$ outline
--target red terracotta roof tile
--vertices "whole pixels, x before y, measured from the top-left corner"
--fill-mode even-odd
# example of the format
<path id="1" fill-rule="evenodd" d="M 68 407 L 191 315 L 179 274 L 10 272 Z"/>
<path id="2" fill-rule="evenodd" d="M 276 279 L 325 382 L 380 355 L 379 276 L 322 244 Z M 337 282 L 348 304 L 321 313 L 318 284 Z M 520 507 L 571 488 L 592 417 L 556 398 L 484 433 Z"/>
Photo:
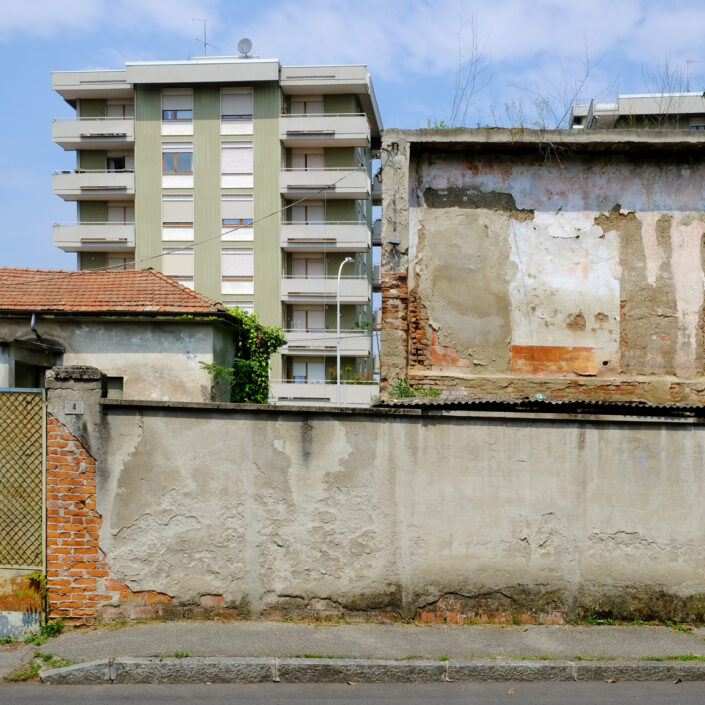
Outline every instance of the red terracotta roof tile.
<path id="1" fill-rule="evenodd" d="M 229 318 L 224 306 L 180 284 L 173 279 L 155 270 L 83 271 L 43 270 L 19 268 L 0 268 L 0 312 L 18 311 L 41 313 L 80 313 L 129 314 L 220 315 Z"/>

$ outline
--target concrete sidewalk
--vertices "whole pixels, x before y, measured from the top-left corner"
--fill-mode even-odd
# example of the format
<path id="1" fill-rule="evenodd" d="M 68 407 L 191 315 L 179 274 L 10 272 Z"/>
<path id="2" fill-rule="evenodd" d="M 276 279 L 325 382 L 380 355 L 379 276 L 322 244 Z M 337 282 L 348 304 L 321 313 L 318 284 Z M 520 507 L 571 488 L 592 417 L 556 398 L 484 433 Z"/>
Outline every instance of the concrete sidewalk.
<path id="1" fill-rule="evenodd" d="M 698 628 L 686 633 L 666 627 L 628 626 L 553 626 L 347 625 L 316 625 L 274 622 L 166 622 L 88 631 L 72 631 L 49 641 L 39 650 L 71 661 L 92 663 L 43 673 L 44 682 L 256 682 L 276 680 L 307 681 L 512 680 L 587 680 L 613 678 L 640 680 L 684 679 L 705 681 L 705 662 L 692 657 L 705 657 L 705 629 Z"/>

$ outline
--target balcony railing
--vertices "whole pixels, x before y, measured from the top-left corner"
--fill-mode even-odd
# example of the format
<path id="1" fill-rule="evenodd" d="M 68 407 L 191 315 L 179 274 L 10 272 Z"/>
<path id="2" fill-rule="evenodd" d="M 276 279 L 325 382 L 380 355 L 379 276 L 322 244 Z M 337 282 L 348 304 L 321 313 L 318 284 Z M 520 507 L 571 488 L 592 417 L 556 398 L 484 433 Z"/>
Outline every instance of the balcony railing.
<path id="1" fill-rule="evenodd" d="M 54 119 L 52 123 L 52 141 L 67 150 L 86 149 L 113 149 L 122 146 L 132 146 L 134 142 L 134 118 L 130 117 L 123 118 L 70 118 Z"/>
<path id="2" fill-rule="evenodd" d="M 366 199 L 370 197 L 370 181 L 366 168 L 341 168 L 339 169 L 283 169 L 280 176 L 281 192 L 286 196 L 292 198 L 319 195 L 323 198 Z"/>
<path id="3" fill-rule="evenodd" d="M 286 250 L 295 251 L 315 251 L 335 250 L 343 252 L 367 252 L 371 246 L 370 231 L 366 222 L 340 221 L 307 221 L 309 222 L 282 223 L 281 230 L 281 247 Z"/>
<path id="4" fill-rule="evenodd" d="M 325 299 L 335 301 L 337 297 L 337 277 L 313 277 L 309 278 L 290 276 L 284 276 L 281 281 L 281 295 L 282 301 L 291 303 L 302 302 L 320 302 Z M 371 288 L 370 281 L 365 277 L 340 277 L 340 299 L 343 304 L 368 304 L 371 296 Z"/>
<path id="5" fill-rule="evenodd" d="M 345 114 L 315 114 L 285 114 L 281 116 L 280 125 L 280 139 L 285 147 L 311 147 L 342 146 L 364 147 L 368 146 L 370 141 L 370 128 L 368 119 L 366 115 L 357 113 Z"/>
<path id="6" fill-rule="evenodd" d="M 120 250 L 133 250 L 135 245 L 135 230 L 134 223 L 95 222 L 87 223 L 56 223 L 53 227 L 53 244 L 66 252 L 73 252 L 103 250 L 115 251 Z"/>
<path id="7" fill-rule="evenodd" d="M 53 192 L 66 200 L 104 200 L 108 197 L 112 200 L 131 200 L 134 196 L 134 172 L 128 169 L 116 171 L 76 169 L 71 171 L 54 172 L 52 180 Z"/>
<path id="8" fill-rule="evenodd" d="M 337 384 L 333 381 L 297 383 L 292 380 L 270 380 L 270 400 L 276 404 L 332 405 L 336 403 Z M 340 388 L 341 394 L 341 404 L 345 406 L 369 407 L 379 394 L 379 386 L 378 382 L 360 383 L 351 383 L 341 382 Z"/>
<path id="9" fill-rule="evenodd" d="M 337 330 L 310 330 L 293 329 L 284 331 L 286 343 L 280 350 L 281 354 L 292 355 L 316 355 L 335 354 L 337 350 Z M 349 329 L 340 331 L 340 347 L 341 355 L 351 357 L 368 357 L 371 353 L 371 335 L 369 331 L 357 329 Z"/>

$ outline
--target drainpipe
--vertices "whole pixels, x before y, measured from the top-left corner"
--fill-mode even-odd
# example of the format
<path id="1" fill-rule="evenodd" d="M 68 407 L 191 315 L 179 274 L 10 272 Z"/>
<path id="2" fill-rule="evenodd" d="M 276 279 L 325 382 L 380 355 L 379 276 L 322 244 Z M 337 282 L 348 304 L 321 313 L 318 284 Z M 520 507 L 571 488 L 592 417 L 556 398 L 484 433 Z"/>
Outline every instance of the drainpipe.
<path id="1" fill-rule="evenodd" d="M 41 341 L 41 337 L 37 330 L 36 329 L 36 315 L 34 312 L 31 316 L 30 327 L 31 332 L 33 333 L 38 341 Z"/>

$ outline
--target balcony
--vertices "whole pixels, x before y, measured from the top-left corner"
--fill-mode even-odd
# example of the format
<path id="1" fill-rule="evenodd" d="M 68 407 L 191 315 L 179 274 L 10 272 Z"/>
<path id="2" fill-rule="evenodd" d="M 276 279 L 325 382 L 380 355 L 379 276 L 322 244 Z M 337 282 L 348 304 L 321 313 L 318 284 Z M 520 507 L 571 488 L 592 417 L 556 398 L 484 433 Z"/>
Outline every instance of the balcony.
<path id="1" fill-rule="evenodd" d="M 294 169 L 283 169 L 280 176 L 281 193 L 286 197 L 293 199 L 316 196 L 321 198 L 352 199 L 364 200 L 370 198 L 370 181 L 367 171 L 363 168 L 350 168 L 348 169 L 320 169 L 316 170 Z"/>
<path id="2" fill-rule="evenodd" d="M 363 114 L 315 114 L 293 115 L 281 115 L 280 124 L 280 140 L 285 147 L 368 147 L 370 142 L 370 129 L 367 116 Z"/>
<path id="3" fill-rule="evenodd" d="M 134 146 L 134 118 L 75 118 L 73 119 L 55 119 L 52 123 L 52 141 L 66 150 L 91 149 L 107 150 Z"/>
<path id="4" fill-rule="evenodd" d="M 320 356 L 336 354 L 337 334 L 336 330 L 285 330 L 286 344 L 278 351 L 285 355 L 295 355 L 299 356 L 310 355 Z M 340 331 L 340 351 L 342 356 L 351 357 L 368 357 L 371 353 L 371 334 L 368 330 L 353 329 Z"/>
<path id="5" fill-rule="evenodd" d="M 305 252 L 335 251 L 344 252 L 367 252 L 371 247 L 370 232 L 367 222 L 305 222 L 301 223 L 282 223 L 281 230 L 281 248 L 288 251 Z"/>
<path id="6" fill-rule="evenodd" d="M 130 170 L 113 171 L 76 169 L 72 171 L 54 172 L 52 180 L 53 193 L 68 201 L 85 200 L 132 200 L 134 196 L 134 172 Z"/>
<path id="7" fill-rule="evenodd" d="M 326 300 L 335 302 L 337 295 L 337 277 L 318 277 L 310 278 L 286 276 L 281 279 L 281 298 L 283 302 L 292 303 L 307 302 L 320 303 Z M 340 300 L 342 304 L 368 304 L 371 296 L 371 288 L 369 280 L 365 277 L 340 277 Z"/>
<path id="8" fill-rule="evenodd" d="M 372 237 L 372 246 L 381 246 L 382 242 L 381 229 L 381 219 L 376 219 L 373 224 Z"/>
<path id="9" fill-rule="evenodd" d="M 91 222 L 87 223 L 53 224 L 53 244 L 66 252 L 103 251 L 108 250 L 113 251 L 134 250 L 135 244 L 135 232 L 134 223 Z"/>
<path id="10" fill-rule="evenodd" d="M 271 380 L 270 385 L 270 399 L 274 404 L 321 405 L 336 405 L 337 388 L 335 382 L 316 382 L 296 383 L 284 380 Z M 369 407 L 379 394 L 379 383 L 373 382 L 360 384 L 340 383 L 341 406 Z"/>

